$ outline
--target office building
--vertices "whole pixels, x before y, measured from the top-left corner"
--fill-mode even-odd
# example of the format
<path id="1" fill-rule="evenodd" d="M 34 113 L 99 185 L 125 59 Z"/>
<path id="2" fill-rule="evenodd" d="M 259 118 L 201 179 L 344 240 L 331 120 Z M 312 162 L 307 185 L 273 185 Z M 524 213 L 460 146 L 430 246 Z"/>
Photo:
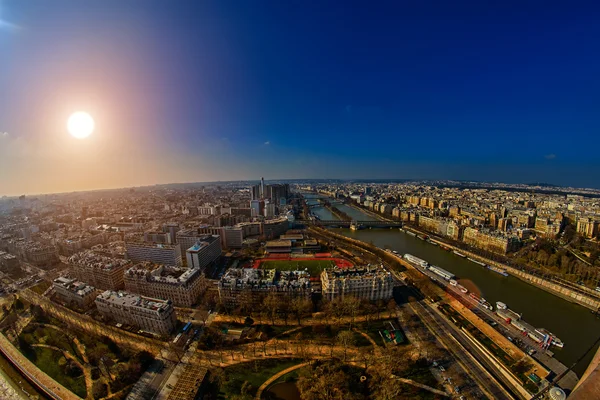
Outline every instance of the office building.
<path id="1" fill-rule="evenodd" d="M 178 267 L 182 266 L 182 259 L 180 245 L 172 245 L 157 243 L 133 242 L 126 242 L 126 252 L 128 259 L 134 262 L 149 261 L 159 264 L 161 264 Z"/>
<path id="2" fill-rule="evenodd" d="M 205 235 L 207 236 L 200 237 L 197 242 L 186 251 L 187 268 L 199 268 L 203 270 L 211 263 L 218 259 L 220 256 L 222 251 L 220 239 L 218 235 Z"/>
<path id="3" fill-rule="evenodd" d="M 263 216 L 264 214 L 264 210 L 265 204 L 264 200 L 260 199 L 262 200 L 252 200 L 250 201 L 250 205 L 252 216 L 253 217 Z"/>
<path id="4" fill-rule="evenodd" d="M 177 319 L 176 314 L 171 301 L 167 301 L 135 295 L 125 292 L 105 291 L 97 297 L 95 301 L 98 311 L 106 318 L 122 324 L 138 327 L 142 330 L 160 335 L 167 335 L 171 333 L 176 326 Z"/>
<path id="5" fill-rule="evenodd" d="M 171 244 L 172 242 L 171 236 L 169 232 L 145 232 L 144 235 L 144 240 L 145 242 L 154 243 L 167 244 Z"/>
<path id="6" fill-rule="evenodd" d="M 263 234 L 265 238 L 270 239 L 277 238 L 281 235 L 285 233 L 289 228 L 290 223 L 286 216 L 282 216 L 280 217 L 264 221 L 262 228 Z"/>

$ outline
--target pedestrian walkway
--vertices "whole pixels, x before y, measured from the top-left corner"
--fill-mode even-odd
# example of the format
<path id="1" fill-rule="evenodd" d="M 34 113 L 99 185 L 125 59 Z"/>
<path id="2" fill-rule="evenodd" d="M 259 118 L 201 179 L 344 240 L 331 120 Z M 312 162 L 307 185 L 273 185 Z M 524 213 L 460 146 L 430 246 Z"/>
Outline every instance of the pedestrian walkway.
<path id="1" fill-rule="evenodd" d="M 38 368 L 15 347 L 10 342 L 3 334 L 0 334 L 0 349 L 12 362 L 20 367 L 21 371 L 31 378 L 36 384 L 42 388 L 51 396 L 56 399 L 69 400 L 79 400 L 80 398 L 63 386 L 54 380 Z"/>

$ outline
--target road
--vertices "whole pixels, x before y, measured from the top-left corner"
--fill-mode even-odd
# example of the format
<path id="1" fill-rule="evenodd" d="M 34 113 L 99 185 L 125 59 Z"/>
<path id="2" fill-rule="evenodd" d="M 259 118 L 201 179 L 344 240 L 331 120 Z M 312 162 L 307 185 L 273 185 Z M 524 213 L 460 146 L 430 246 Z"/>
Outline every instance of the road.
<path id="1" fill-rule="evenodd" d="M 493 399 L 509 399 L 520 398 L 514 394 L 515 390 L 509 382 L 502 381 L 501 375 L 496 371 L 496 367 L 489 361 L 488 357 L 477 349 L 456 326 L 451 323 L 434 311 L 430 310 L 430 306 L 423 301 L 416 301 L 410 304 L 414 307 L 413 309 L 417 314 L 443 344 L 467 367 L 468 371 Z M 497 381 L 500 376 L 502 382 Z"/>
<path id="2" fill-rule="evenodd" d="M 431 306 L 425 300 L 416 300 L 409 303 L 413 311 L 417 314 L 430 330 L 435 337 L 448 349 L 467 371 L 476 381 L 480 387 L 490 398 L 497 399 L 514 399 L 519 397 L 515 395 L 519 391 L 514 389 L 510 383 L 503 380 L 502 374 L 498 372 L 496 367 L 489 361 L 488 357 L 475 347 L 457 327 L 448 321 L 436 311 L 431 309 Z M 414 288 L 410 287 L 417 299 L 421 296 Z M 393 273 L 395 279 L 401 284 L 401 280 Z M 498 376 L 503 382 L 498 381 Z"/>
<path id="3" fill-rule="evenodd" d="M 506 323 L 506 321 L 495 313 L 484 307 L 477 301 L 459 291 L 455 286 L 450 285 L 444 280 L 431 272 L 418 269 L 447 288 L 448 293 L 470 308 L 472 312 L 484 321 L 492 326 L 505 337 L 510 337 L 512 342 L 526 352 L 533 349 L 536 352 L 531 356 L 547 368 L 551 370 L 555 376 L 564 373 L 568 367 L 553 358 L 551 352 L 540 348 L 540 345 L 529 337 L 522 334 L 522 332 L 512 325 Z M 557 382 L 564 389 L 572 390 L 577 383 L 578 379 L 575 373 L 570 371 Z"/>

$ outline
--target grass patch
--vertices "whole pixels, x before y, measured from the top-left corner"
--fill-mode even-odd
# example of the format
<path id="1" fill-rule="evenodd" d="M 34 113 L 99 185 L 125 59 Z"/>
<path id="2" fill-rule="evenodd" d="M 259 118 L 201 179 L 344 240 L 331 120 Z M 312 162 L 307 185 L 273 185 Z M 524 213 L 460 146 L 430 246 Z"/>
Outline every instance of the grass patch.
<path id="1" fill-rule="evenodd" d="M 36 310 L 34 320 L 24 328 L 18 339 L 18 345 L 22 353 L 27 357 L 43 371 L 67 388 L 82 398 L 86 397 L 85 379 L 83 373 L 77 365 L 63 356 L 62 352 L 52 349 L 34 346 L 36 344 L 43 344 L 56 347 L 67 352 L 76 357 L 80 363 L 84 364 L 83 356 L 71 338 L 76 336 L 83 346 L 92 368 L 92 379 L 97 380 L 110 369 L 111 373 L 115 376 L 115 380 L 110 382 L 112 391 L 116 392 L 135 383 L 154 359 L 150 353 L 144 352 L 136 352 L 123 346 L 119 346 L 107 337 L 90 335 L 77 330 L 70 329 L 64 324 L 48 317 Z M 51 323 L 58 329 L 38 324 L 42 321 Z M 127 389 L 122 395 L 127 395 Z"/>
<path id="2" fill-rule="evenodd" d="M 34 347 L 26 356 L 39 368 L 62 385 L 70 390 L 78 396 L 85 399 L 87 392 L 85 384 L 85 380 L 82 371 L 75 375 L 76 371 L 71 370 L 70 373 L 67 373 L 67 361 L 64 356 L 60 352 L 47 348 Z"/>
<path id="3" fill-rule="evenodd" d="M 36 293 L 41 295 L 42 294 L 51 286 L 51 283 L 46 281 L 43 281 L 38 284 L 29 288 L 31 290 Z"/>
<path id="4" fill-rule="evenodd" d="M 231 396 L 240 394 L 240 389 L 246 380 L 251 385 L 250 394 L 255 395 L 258 388 L 269 378 L 279 372 L 287 368 L 302 362 L 300 359 L 266 359 L 264 360 L 259 360 L 238 364 L 225 368 L 226 380 L 220 387 L 219 398 L 230 398 Z"/>
<path id="5" fill-rule="evenodd" d="M 330 260 L 320 260 L 312 259 L 310 260 L 269 260 L 261 263 L 261 268 L 264 269 L 291 270 L 302 270 L 307 269 L 311 277 L 319 277 L 322 271 L 327 268 L 331 268 L 335 266 L 335 262 Z"/>

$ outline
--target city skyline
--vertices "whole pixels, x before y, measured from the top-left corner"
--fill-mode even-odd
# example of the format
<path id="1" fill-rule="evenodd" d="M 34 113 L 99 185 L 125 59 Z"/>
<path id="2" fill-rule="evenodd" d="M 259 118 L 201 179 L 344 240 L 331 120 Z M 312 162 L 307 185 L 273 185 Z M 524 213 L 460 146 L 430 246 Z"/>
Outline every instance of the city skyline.
<path id="1" fill-rule="evenodd" d="M 566 186 L 599 188 L 600 165 L 593 155 L 584 156 L 580 149 L 598 146 L 597 94 L 599 58 L 592 50 L 600 35 L 597 24 L 598 6 L 592 5 L 583 12 L 551 4 L 487 5 L 467 3 L 437 6 L 435 13 L 426 5 L 384 4 L 374 9 L 359 4 L 342 8 L 329 3 L 318 9 L 267 1 L 260 6 L 222 2 L 180 2 L 176 8 L 148 0 L 141 9 L 136 2 L 108 1 L 91 5 L 66 1 L 2 3 L 0 19 L 0 51 L 8 56 L 0 67 L 0 183 L 2 194 L 52 193 L 181 182 L 245 180 L 268 175 L 276 179 L 321 178 L 362 179 L 451 179 L 524 183 L 541 181 Z M 66 123 L 69 115 L 83 109 L 95 118 L 96 130 L 90 137 L 79 141 L 68 135 Z"/>

